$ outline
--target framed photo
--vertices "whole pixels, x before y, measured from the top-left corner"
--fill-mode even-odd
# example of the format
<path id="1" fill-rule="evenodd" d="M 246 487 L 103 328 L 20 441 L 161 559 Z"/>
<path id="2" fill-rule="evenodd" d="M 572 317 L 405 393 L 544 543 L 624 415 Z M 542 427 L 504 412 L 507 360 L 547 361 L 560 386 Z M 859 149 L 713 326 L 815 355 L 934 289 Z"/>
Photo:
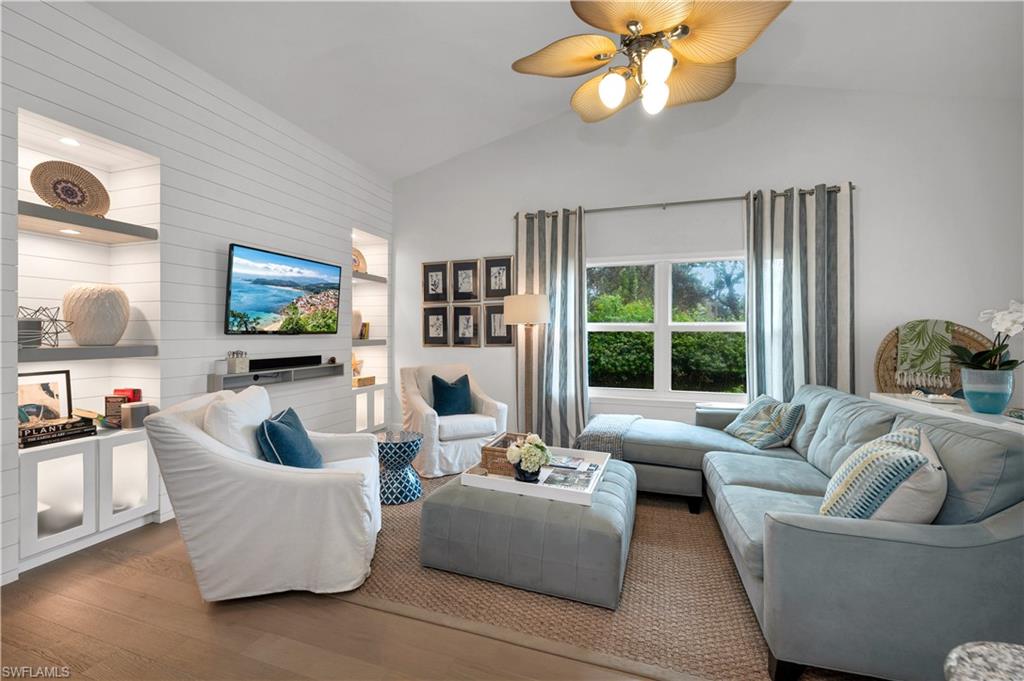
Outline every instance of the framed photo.
<path id="1" fill-rule="evenodd" d="M 72 404 L 70 370 L 23 373 L 18 374 L 18 420 L 20 426 L 31 426 L 47 421 L 72 418 Z"/>
<path id="2" fill-rule="evenodd" d="M 480 300 L 481 289 L 479 271 L 479 260 L 465 260 L 463 261 L 451 261 L 451 284 L 452 302 L 472 302 Z"/>
<path id="3" fill-rule="evenodd" d="M 484 304 L 484 333 L 485 345 L 489 347 L 510 347 L 515 345 L 515 327 L 505 324 L 504 317 L 504 304 Z"/>
<path id="4" fill-rule="evenodd" d="M 422 287 L 424 303 L 449 302 L 449 267 L 447 262 L 422 263 Z"/>
<path id="5" fill-rule="evenodd" d="M 461 347 L 479 347 L 481 339 L 480 319 L 481 307 L 477 305 L 452 305 L 452 346 Z"/>
<path id="6" fill-rule="evenodd" d="M 424 347 L 446 347 L 450 345 L 449 308 L 446 304 L 436 306 L 424 306 L 422 315 L 422 338 Z"/>
<path id="7" fill-rule="evenodd" d="M 501 299 L 508 295 L 512 295 L 514 290 L 514 279 L 513 256 L 485 257 L 483 274 L 484 282 L 484 299 Z"/>

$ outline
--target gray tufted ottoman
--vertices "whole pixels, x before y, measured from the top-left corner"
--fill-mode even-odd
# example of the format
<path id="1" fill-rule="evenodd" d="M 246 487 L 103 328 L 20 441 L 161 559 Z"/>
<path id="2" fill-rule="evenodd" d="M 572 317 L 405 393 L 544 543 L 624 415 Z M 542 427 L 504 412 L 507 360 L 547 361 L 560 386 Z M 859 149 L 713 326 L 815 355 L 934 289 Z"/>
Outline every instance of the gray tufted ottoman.
<path id="1" fill-rule="evenodd" d="M 636 475 L 632 465 L 612 459 L 597 487 L 591 507 L 465 486 L 456 478 L 428 496 L 422 506 L 420 555 L 422 565 L 613 609 L 617 607 L 622 586 L 634 521 L 636 497 Z"/>

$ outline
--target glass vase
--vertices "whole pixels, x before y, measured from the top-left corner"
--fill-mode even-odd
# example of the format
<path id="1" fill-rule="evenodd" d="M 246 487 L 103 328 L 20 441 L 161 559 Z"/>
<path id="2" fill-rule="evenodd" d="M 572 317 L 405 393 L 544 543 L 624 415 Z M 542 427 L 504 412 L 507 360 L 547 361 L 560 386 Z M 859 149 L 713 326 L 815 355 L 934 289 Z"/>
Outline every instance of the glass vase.
<path id="1" fill-rule="evenodd" d="M 964 367 L 961 371 L 961 380 L 966 400 L 972 411 L 987 414 L 1002 414 L 1009 404 L 1013 390 L 1013 371 L 970 369 Z"/>

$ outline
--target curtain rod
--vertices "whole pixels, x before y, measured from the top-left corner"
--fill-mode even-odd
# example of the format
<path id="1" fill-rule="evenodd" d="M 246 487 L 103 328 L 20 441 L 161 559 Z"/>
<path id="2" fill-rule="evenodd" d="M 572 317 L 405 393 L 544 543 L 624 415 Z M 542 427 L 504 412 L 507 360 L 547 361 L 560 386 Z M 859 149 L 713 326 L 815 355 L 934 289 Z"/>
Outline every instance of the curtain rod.
<path id="1" fill-rule="evenodd" d="M 584 209 L 584 213 L 588 214 L 650 208 L 662 208 L 663 210 L 671 206 L 687 205 L 718 202 L 746 200 L 747 195 L 739 195 L 741 196 L 720 197 L 712 198 L 654 203 L 605 207 L 593 209 Z M 526 213 L 526 217 L 535 217 L 537 213 Z M 568 211 L 574 214 L 575 210 Z"/>
<path id="2" fill-rule="evenodd" d="M 742 195 L 666 202 L 605 207 L 593 209 L 584 209 L 585 214 L 589 214 L 639 209 L 660 208 L 664 210 L 668 207 L 730 201 L 744 201 L 749 199 L 750 193 Z M 825 191 L 832 192 L 837 192 L 841 190 L 841 186 L 828 186 Z M 812 194 L 816 190 L 812 189 L 799 189 L 801 195 Z M 785 190 L 781 192 L 772 191 L 772 196 L 781 196 L 792 190 Z M 526 213 L 526 217 L 536 217 L 536 213 Z M 570 210 L 569 214 L 575 214 L 576 210 Z M 856 189 L 855 185 L 851 185 L 851 189 Z"/>

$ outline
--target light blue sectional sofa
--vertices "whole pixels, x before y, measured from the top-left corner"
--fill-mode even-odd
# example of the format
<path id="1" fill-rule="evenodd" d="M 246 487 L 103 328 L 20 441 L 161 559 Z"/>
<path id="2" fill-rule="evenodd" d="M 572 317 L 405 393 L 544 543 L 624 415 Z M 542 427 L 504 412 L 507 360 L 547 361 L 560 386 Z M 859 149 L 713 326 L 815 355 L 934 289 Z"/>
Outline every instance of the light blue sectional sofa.
<path id="1" fill-rule="evenodd" d="M 805 405 L 805 415 L 790 447 L 760 451 L 720 431 L 734 416 L 729 412 L 698 411 L 697 426 L 649 420 L 638 433 L 624 441 L 624 459 L 635 460 L 641 489 L 694 495 L 694 464 L 700 460 L 707 494 L 771 652 L 770 673 L 773 679 L 797 678 L 805 664 L 884 678 L 919 681 L 941 679 L 943 659 L 952 648 L 967 641 L 994 640 L 1024 643 L 1024 438 L 1012 432 L 903 411 L 824 387 L 803 386 L 793 400 Z M 817 513 L 830 477 L 855 449 L 878 436 L 907 425 L 921 425 L 948 473 L 948 495 L 933 525 L 823 517 Z"/>

